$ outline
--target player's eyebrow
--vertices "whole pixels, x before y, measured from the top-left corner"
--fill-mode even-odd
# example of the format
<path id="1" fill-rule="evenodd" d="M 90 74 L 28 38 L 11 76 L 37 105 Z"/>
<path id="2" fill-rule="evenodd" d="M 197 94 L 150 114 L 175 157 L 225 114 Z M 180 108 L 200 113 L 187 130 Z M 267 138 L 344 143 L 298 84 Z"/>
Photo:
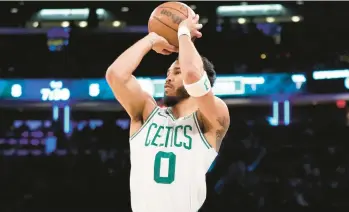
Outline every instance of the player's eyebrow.
<path id="1" fill-rule="evenodd" d="M 179 68 L 181 67 L 175 67 L 172 69 L 177 70 L 181 69 Z M 168 69 L 166 74 L 168 75 L 171 70 L 169 69 Z"/>

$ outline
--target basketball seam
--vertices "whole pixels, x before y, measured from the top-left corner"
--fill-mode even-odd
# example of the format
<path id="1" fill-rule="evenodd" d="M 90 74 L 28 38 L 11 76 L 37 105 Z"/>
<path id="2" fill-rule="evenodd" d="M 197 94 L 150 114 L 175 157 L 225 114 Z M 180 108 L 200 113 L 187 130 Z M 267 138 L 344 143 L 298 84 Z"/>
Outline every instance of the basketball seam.
<path id="1" fill-rule="evenodd" d="M 159 10 L 161 8 L 168 9 L 172 9 L 180 13 L 188 18 L 188 8 L 187 11 L 187 15 L 186 15 L 181 11 L 175 8 L 169 7 L 159 7 Z"/>
<path id="2" fill-rule="evenodd" d="M 167 24 L 163 22 L 158 18 L 155 16 L 153 18 L 166 26 L 173 30 L 173 31 L 177 32 L 178 31 Z"/>

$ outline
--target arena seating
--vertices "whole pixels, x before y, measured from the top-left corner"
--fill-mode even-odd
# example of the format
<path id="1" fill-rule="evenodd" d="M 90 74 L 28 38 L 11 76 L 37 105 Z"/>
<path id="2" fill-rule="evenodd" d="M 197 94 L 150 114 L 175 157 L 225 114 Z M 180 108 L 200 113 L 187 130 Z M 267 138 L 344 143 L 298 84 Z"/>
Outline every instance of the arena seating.
<path id="1" fill-rule="evenodd" d="M 244 209 L 246 211 L 268 211 L 281 210 L 292 211 L 296 210 L 309 211 L 322 208 L 333 209 L 348 209 L 347 197 L 349 186 L 347 182 L 348 172 L 348 157 L 346 153 L 349 146 L 346 141 L 349 136 L 348 127 L 338 124 L 311 123 L 307 125 L 297 124 L 286 127 L 274 127 L 260 123 L 250 126 L 246 120 L 232 119 L 231 129 L 223 143 L 219 156 L 207 175 L 208 187 L 208 197 L 202 211 L 232 211 Z M 129 173 L 128 124 L 127 119 L 84 119 L 73 120 L 73 133 L 66 135 L 60 132 L 59 124 L 43 119 L 32 120 L 29 113 L 22 113 L 21 117 L 7 118 L 8 125 L 3 124 L 0 139 L 1 158 L 0 169 L 1 199 L 7 199 L 1 203 L 1 211 L 31 211 L 53 207 L 58 211 L 73 209 L 87 209 L 91 211 L 130 211 L 128 179 Z M 45 146 L 50 144 L 46 137 L 55 137 L 57 141 L 56 149 L 52 152 L 47 152 Z"/>

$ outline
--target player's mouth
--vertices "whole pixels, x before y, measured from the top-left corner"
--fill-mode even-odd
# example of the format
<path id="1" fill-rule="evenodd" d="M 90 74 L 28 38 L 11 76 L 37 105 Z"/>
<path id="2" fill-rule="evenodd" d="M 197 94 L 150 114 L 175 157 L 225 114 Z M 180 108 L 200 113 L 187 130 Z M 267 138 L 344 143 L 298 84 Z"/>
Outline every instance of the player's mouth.
<path id="1" fill-rule="evenodd" d="M 171 89 L 173 87 L 171 85 L 167 84 L 163 87 L 166 89 Z"/>

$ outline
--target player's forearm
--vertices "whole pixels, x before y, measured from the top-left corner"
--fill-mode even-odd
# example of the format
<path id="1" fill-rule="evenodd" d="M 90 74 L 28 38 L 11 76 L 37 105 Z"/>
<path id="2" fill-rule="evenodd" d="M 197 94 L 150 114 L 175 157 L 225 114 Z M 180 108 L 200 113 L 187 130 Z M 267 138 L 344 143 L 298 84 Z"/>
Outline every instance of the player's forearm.
<path id="1" fill-rule="evenodd" d="M 183 35 L 179 37 L 179 61 L 180 67 L 183 75 L 184 83 L 189 84 L 197 82 L 201 77 L 202 76 L 203 64 L 200 54 L 199 54 L 189 36 L 187 36 Z"/>
<path id="2" fill-rule="evenodd" d="M 147 36 L 140 40 L 130 47 L 117 58 L 109 67 L 107 71 L 106 76 L 108 79 L 121 81 L 122 82 L 126 82 L 131 77 L 133 73 L 139 65 L 145 55 L 151 50 L 152 46 L 151 40 L 150 40 L 149 36 Z"/>

